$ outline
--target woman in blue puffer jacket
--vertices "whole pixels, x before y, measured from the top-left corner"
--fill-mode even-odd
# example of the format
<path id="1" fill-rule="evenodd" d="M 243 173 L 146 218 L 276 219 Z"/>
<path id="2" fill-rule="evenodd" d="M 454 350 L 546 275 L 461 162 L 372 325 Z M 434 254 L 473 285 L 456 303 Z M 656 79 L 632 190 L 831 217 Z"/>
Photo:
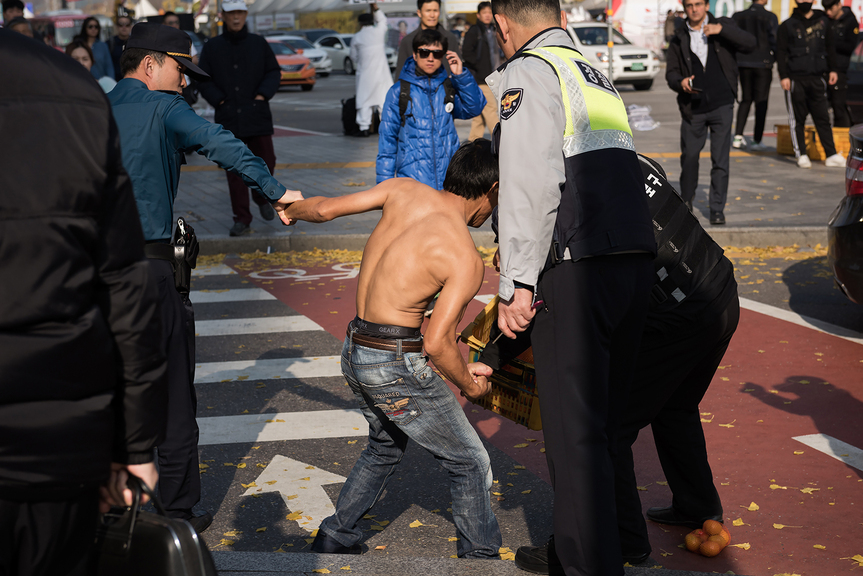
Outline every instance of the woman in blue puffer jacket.
<path id="1" fill-rule="evenodd" d="M 376 163 L 377 183 L 393 177 L 410 177 L 437 189 L 441 188 L 450 159 L 460 145 L 453 118 L 468 119 L 480 114 L 487 102 L 471 73 L 466 69 L 454 51 L 447 52 L 447 40 L 437 30 L 423 30 L 413 40 L 413 56 L 406 61 L 399 78 L 410 83 L 410 100 L 407 104 L 403 127 L 399 105 L 401 82 L 396 82 L 387 93 L 379 130 L 379 150 Z M 442 64 L 444 56 L 448 59 L 452 73 L 450 80 L 454 93 L 451 105 L 447 101 L 445 82 L 448 76 Z"/>

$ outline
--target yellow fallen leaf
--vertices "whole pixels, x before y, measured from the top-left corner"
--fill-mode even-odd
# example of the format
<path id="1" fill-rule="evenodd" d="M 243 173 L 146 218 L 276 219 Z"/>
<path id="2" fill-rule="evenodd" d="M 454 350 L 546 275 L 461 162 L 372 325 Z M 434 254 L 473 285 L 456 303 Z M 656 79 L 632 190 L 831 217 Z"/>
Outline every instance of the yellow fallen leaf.
<path id="1" fill-rule="evenodd" d="M 818 544 L 815 544 L 814 546 L 813 544 L 813 548 L 819 549 L 821 550 L 825 550 L 826 548 L 826 546 Z"/>
<path id="2" fill-rule="evenodd" d="M 314 569 L 313 568 L 312 573 L 318 573 L 327 574 L 331 572 L 327 569 L 325 568 L 322 568 L 318 569 Z"/>
<path id="3" fill-rule="evenodd" d="M 241 482 L 241 486 L 244 488 L 257 487 L 256 483 L 254 481 L 248 484 L 242 484 Z"/>
<path id="4" fill-rule="evenodd" d="M 318 529 L 314 529 L 310 534 L 310 536 L 315 537 L 318 535 Z"/>
<path id="5" fill-rule="evenodd" d="M 307 465 L 305 469 L 315 469 L 315 467 L 310 465 L 308 467 Z"/>
<path id="6" fill-rule="evenodd" d="M 800 490 L 800 491 L 806 494 L 812 494 L 816 491 L 818 491 L 821 489 L 808 487 L 806 488 Z"/>
<path id="7" fill-rule="evenodd" d="M 515 553 L 513 552 L 508 552 L 500 555 L 501 559 L 503 560 L 507 560 L 514 561 L 515 557 Z"/>
<path id="8" fill-rule="evenodd" d="M 302 517 L 302 511 L 298 511 L 287 515 L 286 518 L 288 520 L 293 521 L 297 520 Z"/>
<path id="9" fill-rule="evenodd" d="M 531 492 L 531 490 L 526 490 L 521 492 L 523 494 L 530 494 Z"/>
<path id="10" fill-rule="evenodd" d="M 307 539 L 303 539 L 309 544 L 311 544 L 315 541 L 314 540 L 313 538 L 305 538 Z"/>
<path id="11" fill-rule="evenodd" d="M 287 496 L 287 499 L 290 500 L 295 499 L 299 496 L 295 494 L 296 495 L 291 495 Z"/>
<path id="12" fill-rule="evenodd" d="M 493 495 L 497 496 L 501 496 L 504 494 L 500 492 L 492 492 Z"/>
<path id="13" fill-rule="evenodd" d="M 440 511 L 440 509 L 433 509 L 429 511 L 432 513 L 439 513 Z"/>
<path id="14" fill-rule="evenodd" d="M 372 515 L 366 514 L 361 518 L 366 519 L 372 519 L 376 517 L 376 515 Z"/>
<path id="15" fill-rule="evenodd" d="M 514 445 L 514 448 L 523 448 L 528 446 L 528 444 L 526 443 L 520 443 L 522 444 L 518 444 Z"/>
<path id="16" fill-rule="evenodd" d="M 349 441 L 346 443 L 351 444 L 356 444 L 357 442 L 357 440 L 351 440 L 353 441 Z"/>
<path id="17" fill-rule="evenodd" d="M 776 523 L 774 523 L 773 526 L 776 529 L 780 530 L 784 528 L 802 528 L 802 526 L 792 526 Z"/>
<path id="18" fill-rule="evenodd" d="M 374 548 L 374 550 L 385 550 L 387 546 L 385 545 L 379 545 Z"/>
<path id="19" fill-rule="evenodd" d="M 796 455 L 800 455 L 804 454 L 804 451 L 794 451 L 793 454 Z"/>
<path id="20" fill-rule="evenodd" d="M 256 466 L 260 468 L 266 468 L 266 465 L 262 463 L 258 463 Z"/>
<path id="21" fill-rule="evenodd" d="M 751 547 L 749 543 L 739 543 L 737 544 L 729 544 L 729 546 L 736 547 L 740 548 L 744 550 L 749 550 Z"/>
<path id="22" fill-rule="evenodd" d="M 258 533 L 262 533 L 266 531 L 267 529 L 267 527 L 259 527 L 261 528 L 257 528 L 256 531 Z"/>
<path id="23" fill-rule="evenodd" d="M 719 424 L 720 427 L 724 427 L 729 428 L 734 427 L 733 424 L 735 421 L 736 423 L 736 419 L 731 422 L 726 424 Z"/>
<path id="24" fill-rule="evenodd" d="M 414 528 L 416 528 L 422 526 L 424 525 L 418 520 L 416 520 L 409 524 L 409 527 Z"/>
<path id="25" fill-rule="evenodd" d="M 340 570 L 350 571 L 351 569 L 350 565 L 348 565 L 340 568 Z"/>
<path id="26" fill-rule="evenodd" d="M 235 544 L 234 540 L 225 539 L 221 539 L 219 545 L 230 546 Z"/>
<path id="27" fill-rule="evenodd" d="M 793 573 L 782 573 L 778 574 L 773 575 L 775 576 L 802 576 L 799 574 Z"/>
<path id="28" fill-rule="evenodd" d="M 657 481 L 656 484 L 664 486 L 667 486 L 668 484 L 668 482 L 666 481 Z"/>
<path id="29" fill-rule="evenodd" d="M 645 486 L 637 486 L 637 490 L 642 491 L 648 491 L 648 488 Z"/>
<path id="30" fill-rule="evenodd" d="M 673 555 L 673 553 L 669 552 L 663 550 L 660 554 L 661 554 L 661 556 L 665 557 Z"/>
<path id="31" fill-rule="evenodd" d="M 239 530 L 232 530 L 227 532 L 223 533 L 224 536 L 228 536 L 233 537 L 237 536 L 243 532 Z"/>
<path id="32" fill-rule="evenodd" d="M 525 466 L 521 465 L 514 465 L 514 469 L 521 470 L 525 470 L 526 468 Z"/>
<path id="33" fill-rule="evenodd" d="M 390 522 L 389 520 L 384 520 L 382 521 L 376 521 L 378 524 L 379 525 L 383 527 L 383 526 L 387 526 Z"/>
<path id="34" fill-rule="evenodd" d="M 223 466 L 235 466 L 235 464 L 231 463 L 223 463 Z"/>
<path id="35" fill-rule="evenodd" d="M 771 490 L 776 490 L 778 489 L 787 490 L 787 487 L 781 486 L 776 484 L 772 484 L 769 486 Z"/>
<path id="36" fill-rule="evenodd" d="M 377 531 L 383 531 L 385 528 L 382 526 L 376 525 L 372 525 L 370 528 L 370 530 Z"/>
<path id="37" fill-rule="evenodd" d="M 270 485 L 274 484 L 278 481 L 274 480 L 272 481 L 266 481 L 265 484 Z"/>
<path id="38" fill-rule="evenodd" d="M 732 525 L 735 526 L 740 526 L 745 525 L 745 522 L 741 519 L 743 518 L 739 518 L 734 520 L 733 519 Z"/>
<path id="39" fill-rule="evenodd" d="M 199 469 L 205 469 L 209 468 L 209 465 L 207 464 L 199 464 Z"/>
<path id="40" fill-rule="evenodd" d="M 246 468 L 246 463 L 241 463 L 237 465 L 237 468 L 240 469 Z"/>
<path id="41" fill-rule="evenodd" d="M 310 477 L 306 477 L 304 478 L 299 479 L 302 481 L 310 481 Z"/>
<path id="42" fill-rule="evenodd" d="M 863 566 L 863 555 L 858 554 L 854 556 L 849 558 L 850 557 L 840 558 L 843 559 L 849 559 L 853 561 L 858 563 L 859 566 Z"/>
<path id="43" fill-rule="evenodd" d="M 539 451 L 542 453 L 545 453 L 546 451 L 547 450 L 543 447 L 542 449 L 541 447 Z"/>
<path id="44" fill-rule="evenodd" d="M 751 503 L 748 507 L 746 506 L 741 506 L 741 507 L 745 508 L 750 511 L 758 511 L 759 507 L 756 503 L 752 502 Z"/>
<path id="45" fill-rule="evenodd" d="M 457 537 L 449 537 L 448 540 L 450 542 L 458 541 L 460 539 Z"/>

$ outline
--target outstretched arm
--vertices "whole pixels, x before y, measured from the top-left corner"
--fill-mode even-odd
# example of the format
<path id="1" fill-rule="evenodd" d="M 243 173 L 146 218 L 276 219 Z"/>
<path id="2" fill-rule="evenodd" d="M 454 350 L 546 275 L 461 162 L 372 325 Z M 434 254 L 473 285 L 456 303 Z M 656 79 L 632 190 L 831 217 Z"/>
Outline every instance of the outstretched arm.
<path id="1" fill-rule="evenodd" d="M 290 225 L 299 220 L 316 223 L 326 222 L 342 216 L 362 213 L 378 209 L 382 209 L 392 191 L 396 188 L 398 180 L 390 179 L 365 191 L 338 197 L 315 197 L 295 202 L 286 207 L 279 215 L 284 224 Z"/>

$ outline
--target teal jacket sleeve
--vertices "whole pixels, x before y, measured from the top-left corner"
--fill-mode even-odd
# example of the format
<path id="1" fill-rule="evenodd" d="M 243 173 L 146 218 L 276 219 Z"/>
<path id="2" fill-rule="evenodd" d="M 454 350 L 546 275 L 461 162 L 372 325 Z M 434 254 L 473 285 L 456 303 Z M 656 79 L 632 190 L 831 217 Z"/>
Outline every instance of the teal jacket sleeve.
<path id="1" fill-rule="evenodd" d="M 253 154 L 245 144 L 222 126 L 205 120 L 192 110 L 184 100 L 178 98 L 170 107 L 165 118 L 165 128 L 174 138 L 178 149 L 191 149 L 203 155 L 224 169 L 235 173 L 240 176 L 249 187 L 264 194 L 272 202 L 278 201 L 284 194 L 287 189 L 271 175 L 264 161 Z"/>

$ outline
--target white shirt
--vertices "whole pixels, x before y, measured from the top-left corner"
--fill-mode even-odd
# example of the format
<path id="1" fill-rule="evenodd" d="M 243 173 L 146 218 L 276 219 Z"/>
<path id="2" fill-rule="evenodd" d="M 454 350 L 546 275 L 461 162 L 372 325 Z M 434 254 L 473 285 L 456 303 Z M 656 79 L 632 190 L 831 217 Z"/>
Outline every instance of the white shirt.
<path id="1" fill-rule="evenodd" d="M 698 58 L 702 64 L 702 67 L 706 70 L 708 54 L 708 42 L 707 37 L 704 33 L 704 27 L 707 22 L 707 18 L 705 17 L 699 30 L 695 30 L 690 27 L 688 20 L 685 22 L 690 36 L 690 46 L 692 51 Z"/>

